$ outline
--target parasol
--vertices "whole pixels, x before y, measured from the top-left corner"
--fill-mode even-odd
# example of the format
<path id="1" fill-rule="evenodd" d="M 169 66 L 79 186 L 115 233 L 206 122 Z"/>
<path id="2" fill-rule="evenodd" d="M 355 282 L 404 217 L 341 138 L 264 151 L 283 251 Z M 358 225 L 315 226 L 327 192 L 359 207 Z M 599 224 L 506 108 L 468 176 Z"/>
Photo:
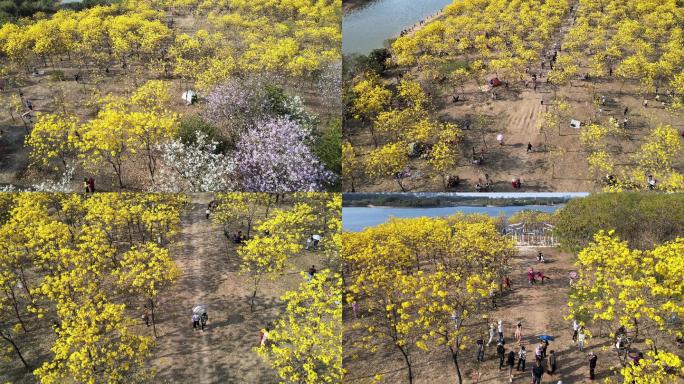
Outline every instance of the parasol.
<path id="1" fill-rule="evenodd" d="M 201 315 L 206 312 L 207 312 L 207 306 L 204 304 L 198 304 L 194 306 L 192 310 L 193 312 L 193 314 Z"/>

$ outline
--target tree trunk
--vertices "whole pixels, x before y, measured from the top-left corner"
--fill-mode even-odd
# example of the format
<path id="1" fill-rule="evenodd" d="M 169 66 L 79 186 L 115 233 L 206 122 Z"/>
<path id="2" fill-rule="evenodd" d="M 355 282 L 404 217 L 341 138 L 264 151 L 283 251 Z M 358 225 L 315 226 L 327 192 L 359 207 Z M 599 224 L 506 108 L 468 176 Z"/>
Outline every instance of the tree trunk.
<path id="1" fill-rule="evenodd" d="M 375 132 L 372 126 L 372 122 L 369 126 L 369 129 L 371 133 L 374 144 L 374 148 L 377 149 L 378 147 L 378 141 L 376 137 Z"/>
<path id="2" fill-rule="evenodd" d="M 408 369 L 408 374 L 409 384 L 413 384 L 413 379 L 412 364 L 408 355 L 404 350 L 404 349 L 398 346 L 397 346 L 400 351 L 402 354 L 405 360 L 406 365 Z"/>
<path id="3" fill-rule="evenodd" d="M 158 338 L 156 327 L 155 308 L 155 304 L 153 300 L 151 299 L 149 299 L 151 310 L 151 318 L 153 329 L 153 333 L 155 338 Z"/>
<path id="4" fill-rule="evenodd" d="M 254 284 L 254 289 L 250 302 L 250 311 L 253 312 L 254 312 L 254 304 L 257 293 L 258 287 L 258 280 L 255 279 Z"/>
<path id="5" fill-rule="evenodd" d="M 633 318 L 633 323 L 635 327 L 635 335 L 634 339 L 636 340 L 638 337 L 639 333 L 638 320 L 635 318 Z"/>
<path id="6" fill-rule="evenodd" d="M 462 375 L 460 369 L 460 367 L 458 361 L 458 349 L 455 349 L 450 346 L 451 354 L 456 370 L 457 374 L 458 384 L 462 384 L 463 383 L 462 379 Z"/>
<path id="7" fill-rule="evenodd" d="M 8 295 L 12 302 L 12 305 L 16 316 L 22 328 L 22 329 L 25 333 L 29 333 L 22 318 L 20 314 L 18 305 L 16 297 L 12 288 L 9 288 L 9 291 L 10 295 Z M 7 288 L 6 290 L 6 295 L 7 293 Z"/>
<path id="8" fill-rule="evenodd" d="M 24 366 L 27 370 L 30 370 L 30 367 L 26 361 L 21 353 L 21 352 L 16 343 L 10 338 L 3 333 L 2 334 L 2 330 L 0 330 L 0 337 L 1 337 L 11 344 L 13 348 L 22 362 Z"/>

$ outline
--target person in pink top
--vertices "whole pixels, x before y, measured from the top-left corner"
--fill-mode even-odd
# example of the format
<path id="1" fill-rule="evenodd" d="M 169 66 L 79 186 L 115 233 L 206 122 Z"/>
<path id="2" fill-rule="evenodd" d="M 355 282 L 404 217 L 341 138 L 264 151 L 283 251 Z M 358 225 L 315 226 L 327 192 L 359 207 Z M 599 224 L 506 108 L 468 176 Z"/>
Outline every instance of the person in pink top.
<path id="1" fill-rule="evenodd" d="M 527 272 L 527 275 L 529 284 L 535 284 L 535 274 L 533 268 L 529 268 Z"/>

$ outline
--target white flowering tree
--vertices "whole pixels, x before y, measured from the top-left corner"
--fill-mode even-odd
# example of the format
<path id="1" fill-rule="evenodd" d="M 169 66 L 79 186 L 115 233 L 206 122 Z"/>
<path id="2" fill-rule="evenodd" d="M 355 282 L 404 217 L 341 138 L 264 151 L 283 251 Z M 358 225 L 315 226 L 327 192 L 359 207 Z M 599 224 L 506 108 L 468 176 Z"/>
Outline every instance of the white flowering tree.
<path id="1" fill-rule="evenodd" d="M 234 168 L 230 160 L 223 154 L 218 151 L 218 142 L 209 138 L 207 134 L 196 130 L 194 142 L 184 143 L 180 138 L 159 146 L 162 163 L 158 185 L 154 187 L 154 191 L 175 192 L 203 192 L 233 190 L 234 184 L 231 178 L 234 174 Z"/>

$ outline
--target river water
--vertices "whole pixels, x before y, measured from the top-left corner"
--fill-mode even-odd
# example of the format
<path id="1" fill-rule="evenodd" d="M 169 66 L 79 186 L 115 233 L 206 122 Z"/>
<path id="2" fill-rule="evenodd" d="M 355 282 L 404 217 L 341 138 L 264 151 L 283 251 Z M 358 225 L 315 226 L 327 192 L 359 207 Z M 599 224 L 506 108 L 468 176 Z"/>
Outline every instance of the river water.
<path id="1" fill-rule="evenodd" d="M 528 205 L 526 206 L 508 206 L 486 207 L 463 206 L 430 208 L 417 208 L 369 207 L 343 207 L 342 211 L 343 219 L 343 230 L 347 231 L 356 232 L 362 231 L 364 228 L 376 226 L 388 221 L 392 217 L 404 218 L 427 217 L 442 217 L 452 215 L 458 212 L 469 214 L 475 213 L 486 214 L 493 217 L 497 217 L 502 216 L 509 217 L 520 211 L 527 210 L 537 210 L 547 212 L 553 212 L 565 205 L 556 205 L 552 206 L 544 205 Z"/>
<path id="2" fill-rule="evenodd" d="M 436 13 L 454 0 L 375 0 L 367 5 L 357 9 L 344 16 L 342 25 L 343 35 L 343 54 L 355 53 L 366 54 L 374 49 L 382 47 L 385 40 L 398 36 L 402 30 Z"/>

